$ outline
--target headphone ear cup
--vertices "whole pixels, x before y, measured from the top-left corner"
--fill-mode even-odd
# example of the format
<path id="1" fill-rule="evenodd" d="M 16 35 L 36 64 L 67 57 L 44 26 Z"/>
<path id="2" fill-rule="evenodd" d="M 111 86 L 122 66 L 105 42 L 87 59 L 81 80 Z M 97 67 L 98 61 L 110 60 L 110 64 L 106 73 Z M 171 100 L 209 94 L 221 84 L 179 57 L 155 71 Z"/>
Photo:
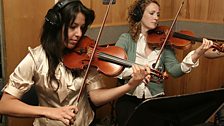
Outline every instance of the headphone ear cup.
<path id="1" fill-rule="evenodd" d="M 133 9 L 132 18 L 135 22 L 137 22 L 141 21 L 142 17 L 142 15 L 143 15 L 140 7 L 138 6 L 137 6 Z"/>
<path id="2" fill-rule="evenodd" d="M 60 14 L 53 9 L 50 9 L 47 13 L 45 17 L 46 18 L 44 19 L 52 25 L 59 25 L 61 21 L 60 16 Z"/>

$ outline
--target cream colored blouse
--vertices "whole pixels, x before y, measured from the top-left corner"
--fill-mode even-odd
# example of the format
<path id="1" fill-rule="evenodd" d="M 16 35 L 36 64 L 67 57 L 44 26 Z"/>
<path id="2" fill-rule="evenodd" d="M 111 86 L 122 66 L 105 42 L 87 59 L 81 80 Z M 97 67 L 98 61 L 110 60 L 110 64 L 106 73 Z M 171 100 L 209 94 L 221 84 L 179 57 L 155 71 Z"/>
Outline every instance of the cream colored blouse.
<path id="1" fill-rule="evenodd" d="M 43 46 L 39 46 L 33 49 L 29 48 L 29 52 L 27 56 L 23 59 L 10 76 L 9 81 L 3 90 L 8 93 L 18 98 L 21 98 L 23 94 L 27 92 L 34 84 L 37 92 L 40 107 L 41 106 L 54 107 L 59 107 L 69 105 L 75 105 L 77 101 L 77 97 L 81 87 L 84 73 L 83 73 L 81 77 L 74 77 L 71 72 L 71 71 L 66 69 L 61 61 L 56 69 L 56 77 L 59 81 L 60 85 L 58 91 L 53 91 L 57 87 L 55 82 L 52 83 L 54 89 L 50 88 L 48 84 L 49 82 L 47 78 L 48 66 L 48 60 L 42 47 Z M 83 94 L 80 98 L 78 105 L 79 112 L 78 113 L 75 122 L 72 126 L 88 126 L 92 121 L 94 116 L 94 112 L 92 110 L 88 100 L 88 91 L 104 87 L 102 79 L 103 75 L 98 73 L 95 69 L 90 69 L 88 77 L 86 81 L 86 89 Z M 53 120 L 46 118 L 36 118 L 34 122 L 34 126 L 64 126 L 63 122 Z"/>

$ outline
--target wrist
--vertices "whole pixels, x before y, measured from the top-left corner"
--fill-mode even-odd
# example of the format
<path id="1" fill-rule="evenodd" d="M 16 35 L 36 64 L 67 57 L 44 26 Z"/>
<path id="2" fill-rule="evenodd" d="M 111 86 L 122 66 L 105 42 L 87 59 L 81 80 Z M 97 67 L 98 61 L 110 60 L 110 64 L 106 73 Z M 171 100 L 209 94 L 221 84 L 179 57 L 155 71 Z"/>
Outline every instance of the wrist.
<path id="1" fill-rule="evenodd" d="M 194 55 L 198 56 L 199 58 L 203 53 L 204 55 L 205 50 L 199 48 L 195 50 Z"/>
<path id="2" fill-rule="evenodd" d="M 195 63 L 199 58 L 199 57 L 203 55 L 206 51 L 207 50 L 200 49 L 196 49 L 192 55 L 192 59 Z"/>
<path id="3" fill-rule="evenodd" d="M 47 109 L 49 108 L 45 107 L 42 107 L 41 105 L 40 109 L 36 109 L 38 110 L 38 116 L 41 117 L 47 117 L 47 114 L 48 110 Z"/>
<path id="4" fill-rule="evenodd" d="M 141 81 L 135 81 L 132 77 L 127 84 L 128 85 L 130 89 L 132 89 L 138 86 Z"/>

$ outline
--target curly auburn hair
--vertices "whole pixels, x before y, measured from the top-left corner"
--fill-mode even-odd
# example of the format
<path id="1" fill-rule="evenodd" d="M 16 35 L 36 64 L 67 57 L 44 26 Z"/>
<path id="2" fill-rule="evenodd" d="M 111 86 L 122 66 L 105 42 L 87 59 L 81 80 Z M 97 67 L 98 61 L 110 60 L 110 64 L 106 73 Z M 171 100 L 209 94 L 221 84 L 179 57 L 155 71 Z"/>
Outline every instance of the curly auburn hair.
<path id="1" fill-rule="evenodd" d="M 136 21 L 136 19 L 134 19 L 133 14 L 134 13 L 136 13 L 133 11 L 136 11 L 136 8 L 141 10 L 138 11 L 141 11 L 142 16 L 145 10 L 145 9 L 149 4 L 154 3 L 158 5 L 159 6 L 160 6 L 158 2 L 155 0 L 137 0 L 129 7 L 128 12 L 128 17 L 129 29 L 129 33 L 130 33 L 133 40 L 137 41 L 139 35 L 141 31 L 141 25 L 140 21 Z"/>

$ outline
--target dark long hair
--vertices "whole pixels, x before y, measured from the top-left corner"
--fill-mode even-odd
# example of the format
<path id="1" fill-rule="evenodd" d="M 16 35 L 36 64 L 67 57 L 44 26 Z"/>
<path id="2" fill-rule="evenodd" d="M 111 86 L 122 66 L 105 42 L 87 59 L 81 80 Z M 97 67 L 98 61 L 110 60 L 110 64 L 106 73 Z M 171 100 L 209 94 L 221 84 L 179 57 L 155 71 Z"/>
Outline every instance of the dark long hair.
<path id="1" fill-rule="evenodd" d="M 133 14 L 136 8 L 139 8 L 142 14 L 142 16 L 144 12 L 146 7 L 150 4 L 153 3 L 158 4 L 156 5 L 160 6 L 158 2 L 155 0 L 136 0 L 129 8 L 128 12 L 128 16 L 129 30 L 130 28 L 129 32 L 131 35 L 132 39 L 136 41 L 137 40 L 139 35 L 141 31 L 141 25 L 140 21 L 138 22 L 137 23 L 135 19 L 133 19 Z"/>
<path id="2" fill-rule="evenodd" d="M 64 46 L 63 40 L 64 41 L 68 42 L 68 29 L 74 22 L 78 13 L 80 12 L 85 15 L 85 25 L 82 30 L 83 36 L 87 30 L 88 26 L 91 25 L 95 18 L 95 14 L 94 11 L 84 6 L 80 1 L 74 0 L 74 2 L 69 3 L 69 4 L 62 8 L 59 12 L 61 16 L 61 23 L 55 26 L 45 20 L 45 21 L 42 28 L 41 39 L 40 37 L 41 44 L 46 53 L 46 55 L 48 59 L 49 70 L 48 71 L 48 78 L 50 82 L 55 81 L 58 83 L 58 87 L 57 90 L 59 88 L 59 83 L 55 76 L 55 71 L 62 58 L 64 50 L 63 48 Z M 58 2 L 62 2 L 67 0 L 62 0 Z M 51 87 L 53 85 L 49 84 L 50 88 Z"/>

